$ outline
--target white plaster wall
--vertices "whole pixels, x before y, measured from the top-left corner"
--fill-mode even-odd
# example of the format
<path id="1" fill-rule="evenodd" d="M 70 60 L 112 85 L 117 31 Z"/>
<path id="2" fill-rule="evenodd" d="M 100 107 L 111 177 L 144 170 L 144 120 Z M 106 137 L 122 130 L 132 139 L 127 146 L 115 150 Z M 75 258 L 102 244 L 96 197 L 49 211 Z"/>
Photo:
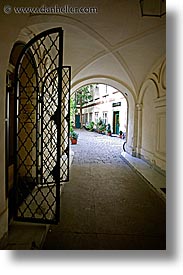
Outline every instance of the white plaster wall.
<path id="1" fill-rule="evenodd" d="M 120 117 L 120 126 L 119 130 L 121 130 L 124 132 L 126 132 L 127 120 L 127 102 L 125 98 L 123 97 L 121 93 L 116 93 L 118 94 L 111 95 L 111 96 L 113 99 L 114 100 L 109 102 L 110 95 L 108 99 L 108 97 L 105 99 L 101 97 L 101 100 L 103 100 L 103 102 L 102 104 L 93 106 L 94 107 L 83 108 L 83 114 L 89 113 L 93 113 L 93 122 L 95 119 L 95 112 L 98 112 L 99 114 L 99 118 L 103 118 L 103 112 L 107 112 L 108 114 L 107 119 L 108 117 L 108 122 L 111 126 L 112 128 L 113 124 L 113 112 L 115 111 L 119 111 Z M 116 107 L 112 107 L 112 103 L 114 102 L 121 102 L 121 106 Z M 88 118 L 89 120 L 89 116 L 88 114 Z"/>
<path id="2" fill-rule="evenodd" d="M 166 170 L 166 96 L 159 97 L 159 90 L 156 85 L 152 81 L 148 81 L 148 85 L 146 87 L 142 103 L 142 137 L 141 156 L 152 163 L 154 165 L 164 171 Z"/>
<path id="3" fill-rule="evenodd" d="M 163 170 L 166 170 L 166 96 L 156 99 L 155 102 L 155 107 L 156 113 L 155 115 L 156 137 L 155 149 L 154 160 L 155 165 L 159 167 Z"/>
<path id="4" fill-rule="evenodd" d="M 154 103 L 155 104 L 156 116 L 156 134 L 155 155 L 155 164 L 163 170 L 166 170 L 166 61 L 164 60 L 159 68 L 159 79 L 158 84 L 159 94 L 159 98 L 156 99 Z"/>
<path id="5" fill-rule="evenodd" d="M 164 171 L 166 171 L 166 72 L 166 58 L 160 60 L 159 65 L 155 67 L 152 71 L 148 76 L 146 80 L 143 84 L 139 94 L 138 101 L 142 108 L 142 118 L 138 121 L 141 126 L 138 130 L 138 138 L 139 136 L 137 147 L 140 148 L 140 155 L 147 160 L 151 162 L 154 166 L 159 168 Z"/>
<path id="6" fill-rule="evenodd" d="M 128 96 L 128 105 L 127 122 L 127 133 L 126 140 L 127 142 L 126 147 L 126 151 L 130 154 L 132 154 L 133 148 L 134 148 L 135 138 L 134 124 L 135 112 L 135 102 L 132 96 Z"/>
<path id="7" fill-rule="evenodd" d="M 155 126 L 155 114 L 154 101 L 156 96 L 156 92 L 154 84 L 151 84 L 146 88 L 145 93 L 143 98 L 142 117 L 142 146 L 141 153 L 144 157 L 152 162 L 154 161 L 155 141 L 156 137 Z"/>

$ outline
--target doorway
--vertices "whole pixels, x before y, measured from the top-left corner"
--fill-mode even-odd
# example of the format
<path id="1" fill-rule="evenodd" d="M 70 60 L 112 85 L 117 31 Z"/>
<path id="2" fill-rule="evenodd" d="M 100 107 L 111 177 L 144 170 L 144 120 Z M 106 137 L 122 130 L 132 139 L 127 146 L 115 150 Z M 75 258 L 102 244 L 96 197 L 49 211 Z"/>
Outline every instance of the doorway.
<path id="1" fill-rule="evenodd" d="M 119 126 L 120 128 L 119 119 L 119 111 L 114 111 L 113 114 L 113 133 L 118 135 L 119 133 Z"/>
<path id="2" fill-rule="evenodd" d="M 80 117 L 79 113 L 78 115 L 77 113 L 75 116 L 75 127 L 79 129 L 80 127 L 81 129 Z"/>
<path id="3" fill-rule="evenodd" d="M 62 28 L 54 28 L 41 33 L 36 36 L 18 50 L 14 46 L 10 59 L 14 56 L 13 68 L 13 73 L 7 72 L 7 93 L 6 116 L 6 155 L 7 195 L 9 203 L 9 220 L 13 218 L 20 221 L 46 223 L 58 223 L 60 215 L 60 187 L 61 183 L 69 180 L 69 132 L 70 118 L 69 114 L 70 96 L 70 89 L 71 67 L 62 65 L 63 53 L 63 32 Z M 12 85 L 9 84 L 12 79 Z"/>

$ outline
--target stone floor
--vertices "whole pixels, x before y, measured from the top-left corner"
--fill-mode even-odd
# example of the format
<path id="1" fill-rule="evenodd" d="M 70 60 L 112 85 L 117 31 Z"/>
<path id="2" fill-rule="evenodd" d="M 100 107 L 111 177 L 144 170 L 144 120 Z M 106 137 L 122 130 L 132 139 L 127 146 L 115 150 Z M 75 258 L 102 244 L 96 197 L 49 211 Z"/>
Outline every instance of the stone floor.
<path id="1" fill-rule="evenodd" d="M 78 144 L 71 146 L 74 153 L 74 158 L 71 168 L 70 181 L 64 185 L 61 197 L 61 215 L 59 224 L 50 226 L 42 249 L 47 250 L 110 250 L 159 250 L 166 249 L 166 209 L 165 200 L 158 195 L 143 178 L 138 175 L 121 157 L 122 145 L 122 140 L 116 137 L 110 137 L 88 132 L 84 130 L 78 130 L 79 134 Z"/>

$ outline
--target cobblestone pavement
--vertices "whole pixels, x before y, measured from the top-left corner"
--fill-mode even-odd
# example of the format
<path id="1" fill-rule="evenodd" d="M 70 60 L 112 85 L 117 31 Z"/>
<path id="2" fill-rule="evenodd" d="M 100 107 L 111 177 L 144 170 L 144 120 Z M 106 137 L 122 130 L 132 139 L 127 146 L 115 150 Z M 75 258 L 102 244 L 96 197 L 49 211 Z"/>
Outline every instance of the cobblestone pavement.
<path id="1" fill-rule="evenodd" d="M 122 140 L 116 137 L 110 137 L 102 135 L 84 130 L 77 130 L 79 137 L 77 145 L 71 145 L 74 155 L 73 163 L 71 167 L 70 181 L 64 185 L 61 197 L 61 218 L 59 224 L 51 226 L 46 238 L 43 249 L 62 250 L 85 250 L 89 249 L 102 250 L 144 250 L 165 249 L 165 231 L 166 215 L 165 204 L 149 186 L 149 185 L 140 178 L 123 160 L 120 156 L 122 148 Z"/>

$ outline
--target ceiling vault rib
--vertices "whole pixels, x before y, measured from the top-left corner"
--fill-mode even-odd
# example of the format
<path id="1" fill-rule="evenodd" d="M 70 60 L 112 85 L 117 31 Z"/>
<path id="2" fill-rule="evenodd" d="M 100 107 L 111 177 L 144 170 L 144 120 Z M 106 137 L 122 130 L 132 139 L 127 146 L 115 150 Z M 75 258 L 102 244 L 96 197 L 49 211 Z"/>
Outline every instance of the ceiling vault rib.
<path id="1" fill-rule="evenodd" d="M 132 72 L 124 59 L 118 52 L 115 53 L 117 60 L 118 58 L 118 62 L 120 62 L 123 68 L 124 68 L 128 75 L 134 86 L 135 90 L 137 90 L 137 84 L 134 76 Z"/>
<path id="2" fill-rule="evenodd" d="M 135 78 L 133 74 L 130 70 L 127 64 L 117 51 L 115 53 L 111 51 L 106 52 L 102 51 L 90 59 L 88 60 L 80 66 L 73 71 L 73 78 L 76 77 L 79 72 L 84 69 L 88 66 L 95 62 L 99 59 L 105 56 L 105 55 L 112 54 L 112 55 L 117 61 L 123 69 L 125 69 L 126 72 L 128 76 L 133 84 L 134 88 L 137 89 L 137 84 Z"/>
<path id="3" fill-rule="evenodd" d="M 72 76 L 74 77 L 82 70 L 92 63 L 96 61 L 104 56 L 108 54 L 104 49 L 103 51 L 102 51 L 98 53 L 94 56 L 89 59 L 74 70 L 73 69 Z"/>
<path id="4" fill-rule="evenodd" d="M 76 27 L 76 23 L 77 23 L 77 27 L 79 28 L 93 38 L 99 43 L 100 43 L 106 52 L 103 53 L 103 56 L 99 53 L 99 56 L 96 56 L 88 61 L 84 63 L 78 68 L 74 71 L 73 72 L 73 77 L 74 75 L 76 76 L 78 72 L 85 68 L 90 64 L 102 57 L 108 54 L 112 54 L 115 59 L 123 69 L 126 68 L 125 71 L 127 68 L 126 63 L 124 67 L 121 60 L 119 60 L 119 55 L 118 57 L 114 51 L 113 53 L 113 48 L 111 44 L 100 34 L 97 32 L 92 28 L 85 23 L 75 18 L 72 18 L 68 16 L 62 16 L 70 20 L 70 24 Z M 134 82 L 134 75 L 131 80 L 132 73 L 131 72 L 127 70 L 126 72 L 129 78 L 135 87 L 136 86 Z M 72 21 L 72 24 L 71 23 Z"/>
<path id="5" fill-rule="evenodd" d="M 117 51 L 126 46 L 129 44 L 130 44 L 145 37 L 153 34 L 165 28 L 166 28 L 165 24 L 162 24 L 162 25 L 149 29 L 148 30 L 127 39 L 121 42 L 120 42 L 113 46 L 111 46 L 111 51 Z"/>
<path id="6" fill-rule="evenodd" d="M 135 74 L 130 68 L 127 61 L 124 58 L 120 52 L 121 49 L 139 40 L 158 32 L 162 30 L 166 27 L 165 23 L 162 23 L 148 29 L 132 36 L 128 38 L 113 45 L 109 42 L 113 42 L 112 41 L 108 42 L 106 38 L 85 22 L 81 21 L 80 19 L 71 17 L 66 15 L 62 15 L 62 20 L 63 24 L 67 24 L 76 28 L 77 28 L 87 34 L 91 39 L 96 41 L 103 49 L 104 50 L 101 49 L 98 53 L 93 56 L 90 55 L 85 61 L 73 70 L 73 77 L 76 77 L 78 73 L 85 69 L 90 65 L 95 63 L 96 62 L 100 59 L 110 54 L 113 58 L 116 63 L 125 71 L 134 89 L 137 91 L 138 89 L 137 81 L 135 77 Z M 31 19 L 35 16 L 37 16 L 38 15 L 33 15 Z M 60 17 L 60 15 L 57 16 Z"/>
<path id="7" fill-rule="evenodd" d="M 157 26 L 132 37 L 113 46 L 101 35 L 92 28 L 85 23 L 77 19 L 73 19 L 73 21 L 76 21 L 81 29 L 93 38 L 94 38 L 103 46 L 105 51 L 99 53 L 85 62 L 80 66 L 73 71 L 73 77 L 77 75 L 80 71 L 84 69 L 92 63 L 96 62 L 99 59 L 110 53 L 119 64 L 126 72 L 133 85 L 136 90 L 137 88 L 137 84 L 134 76 L 132 72 L 125 61 L 117 51 L 129 44 L 133 42 L 160 30 L 160 29 L 165 27 L 165 24 L 160 25 L 162 26 Z"/>

